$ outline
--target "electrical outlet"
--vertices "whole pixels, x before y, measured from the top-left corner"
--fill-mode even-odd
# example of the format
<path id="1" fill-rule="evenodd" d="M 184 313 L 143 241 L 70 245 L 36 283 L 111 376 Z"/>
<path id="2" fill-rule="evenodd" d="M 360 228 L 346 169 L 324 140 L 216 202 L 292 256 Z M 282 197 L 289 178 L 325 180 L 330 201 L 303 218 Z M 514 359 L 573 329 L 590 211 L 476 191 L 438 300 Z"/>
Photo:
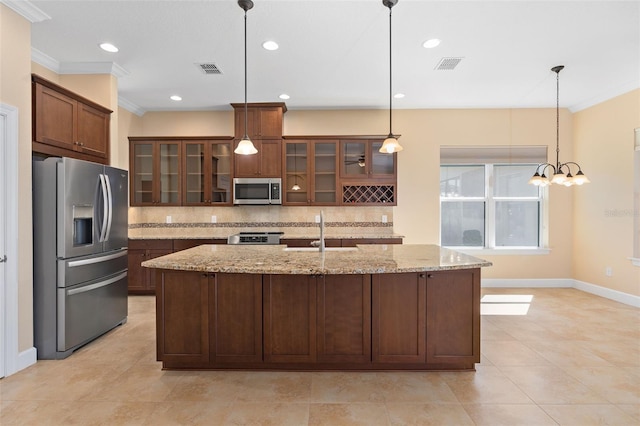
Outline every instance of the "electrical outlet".
<path id="1" fill-rule="evenodd" d="M 387 215 L 382 215 L 382 220 L 381 218 L 382 223 L 387 223 L 387 219 L 388 221 Z"/>
<path id="2" fill-rule="evenodd" d="M 605 274 L 607 277 L 611 277 L 613 275 L 612 268 L 613 267 L 607 266 L 605 269 Z"/>
<path id="3" fill-rule="evenodd" d="M 172 223 L 172 217 L 169 215 L 167 215 L 166 218 L 166 222 L 167 224 Z"/>
<path id="4" fill-rule="evenodd" d="M 211 223 L 217 223 L 217 216 L 215 215 L 211 215 Z"/>
<path id="5" fill-rule="evenodd" d="M 320 215 L 315 215 L 315 223 L 320 223 Z"/>

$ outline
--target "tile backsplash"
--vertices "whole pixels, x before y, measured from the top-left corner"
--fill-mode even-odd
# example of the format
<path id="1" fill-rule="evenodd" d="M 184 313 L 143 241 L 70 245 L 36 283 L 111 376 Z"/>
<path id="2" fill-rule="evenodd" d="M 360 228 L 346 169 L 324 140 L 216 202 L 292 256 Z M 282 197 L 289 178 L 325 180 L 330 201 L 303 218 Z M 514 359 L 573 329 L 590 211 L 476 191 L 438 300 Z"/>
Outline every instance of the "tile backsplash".
<path id="1" fill-rule="evenodd" d="M 239 206 L 235 207 L 129 207 L 129 238 L 225 238 L 232 233 L 249 230 L 274 231 L 283 231 L 286 235 L 300 238 L 315 235 L 317 226 L 314 218 L 323 211 L 328 236 L 351 236 L 374 237 L 393 236 L 393 207 L 378 206 L 372 207 L 338 207 L 322 206 L 306 207 L 266 206 Z M 215 215 L 215 223 L 211 220 Z"/>

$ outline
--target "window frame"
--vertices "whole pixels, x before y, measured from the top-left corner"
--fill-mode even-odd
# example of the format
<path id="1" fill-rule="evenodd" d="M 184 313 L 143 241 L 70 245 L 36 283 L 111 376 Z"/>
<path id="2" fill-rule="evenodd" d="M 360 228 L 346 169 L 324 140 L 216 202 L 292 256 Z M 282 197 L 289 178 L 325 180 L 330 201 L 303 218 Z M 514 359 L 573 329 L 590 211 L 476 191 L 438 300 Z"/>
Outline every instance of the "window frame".
<path id="1" fill-rule="evenodd" d="M 509 254 L 549 254 L 547 233 L 548 225 L 547 203 L 548 197 L 548 188 L 538 187 L 538 196 L 515 196 L 511 197 L 503 196 L 496 196 L 494 183 L 495 179 L 495 166 L 531 166 L 533 171 L 538 163 L 503 163 L 499 162 L 493 163 L 454 163 L 440 164 L 440 171 L 444 167 L 484 167 L 484 197 L 464 197 L 458 196 L 454 197 L 440 196 L 440 215 L 439 240 L 441 246 L 460 251 L 472 251 L 476 253 Z M 496 246 L 496 206 L 499 201 L 515 201 L 534 202 L 538 203 L 538 246 Z M 483 246 L 446 246 L 442 244 L 442 206 L 444 202 L 474 201 L 483 202 L 485 206 L 484 225 L 484 237 Z"/>

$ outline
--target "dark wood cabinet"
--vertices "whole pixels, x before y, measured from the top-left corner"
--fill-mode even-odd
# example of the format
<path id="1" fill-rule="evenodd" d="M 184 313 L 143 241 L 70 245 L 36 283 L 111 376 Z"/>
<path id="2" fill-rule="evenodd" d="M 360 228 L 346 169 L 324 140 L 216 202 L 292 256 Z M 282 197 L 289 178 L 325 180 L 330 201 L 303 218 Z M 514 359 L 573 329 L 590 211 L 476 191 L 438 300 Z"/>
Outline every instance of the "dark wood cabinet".
<path id="1" fill-rule="evenodd" d="M 194 140 L 182 140 L 182 148 L 181 155 L 183 175 L 182 205 L 194 206 L 207 205 L 232 205 L 232 178 L 233 174 L 232 143 L 231 138 L 216 138 L 218 139 Z"/>
<path id="2" fill-rule="evenodd" d="M 234 177 L 281 177 L 282 168 L 281 165 L 281 157 L 282 143 L 281 139 L 251 139 L 259 153 L 252 155 L 242 155 L 234 154 Z M 237 147 L 239 140 L 236 140 L 234 148 Z"/>
<path id="3" fill-rule="evenodd" d="M 361 370 L 470 370 L 480 359 L 479 269 L 388 274 L 288 275 L 236 274 L 157 270 L 156 308 L 158 356 L 165 368 L 334 370 L 338 369 Z"/>
<path id="4" fill-rule="evenodd" d="M 182 180 L 181 145 L 180 141 L 147 139 L 130 137 L 130 166 L 129 170 L 130 188 L 130 206 L 181 206 Z"/>
<path id="5" fill-rule="evenodd" d="M 110 115 L 112 111 L 36 75 L 32 75 L 33 152 L 48 155 L 69 157 L 107 164 L 109 163 L 110 125 Z"/>
<path id="6" fill-rule="evenodd" d="M 308 275 L 263 275 L 263 284 L 264 361 L 272 363 L 314 363 L 316 358 L 316 278 Z"/>
<path id="7" fill-rule="evenodd" d="M 426 291 L 426 273 L 400 273 L 398 274 L 372 274 L 372 359 L 374 363 L 388 363 L 421 364 L 425 363 Z"/>
<path id="8" fill-rule="evenodd" d="M 158 359 L 164 362 L 175 363 L 182 365 L 209 363 L 210 310 L 211 306 L 209 296 L 209 274 L 200 272 L 170 271 L 164 270 L 157 273 L 158 281 L 158 287 L 156 293 L 156 313 L 164 320 L 157 326 L 157 347 Z"/>
<path id="9" fill-rule="evenodd" d="M 210 312 L 210 350 L 212 362 L 222 364 L 245 363 L 262 363 L 262 275 L 250 274 L 210 274 L 210 304 L 212 308 Z"/>
<path id="10" fill-rule="evenodd" d="M 371 362 L 371 275 L 325 275 L 317 277 L 317 362 L 322 363 L 346 363 L 367 364 Z"/>
<path id="11" fill-rule="evenodd" d="M 357 139 L 340 139 L 340 177 L 359 180 L 366 179 L 388 179 L 395 180 L 397 155 L 391 154 L 380 153 L 379 150 L 383 143 L 384 138 L 378 139 Z"/>
<path id="12" fill-rule="evenodd" d="M 480 269 L 470 269 L 468 270 L 440 271 L 428 273 L 426 298 L 427 306 L 427 329 L 426 336 L 427 362 L 441 364 L 471 364 L 480 362 Z"/>
<path id="13" fill-rule="evenodd" d="M 153 270 L 141 266 L 142 262 L 174 252 L 172 240 L 132 240 L 130 239 L 128 243 L 128 290 L 130 294 L 155 294 L 156 276 Z"/>
<path id="14" fill-rule="evenodd" d="M 252 103 L 247 105 L 247 133 L 259 153 L 252 155 L 242 155 L 234 154 L 234 177 L 281 177 L 282 171 L 281 161 L 282 149 L 283 116 L 287 109 L 285 103 Z M 234 150 L 245 133 L 245 105 L 241 103 L 231 103 L 234 109 L 235 137 Z"/>
<path id="15" fill-rule="evenodd" d="M 232 184 L 233 166 L 231 149 L 233 137 L 187 138 L 161 137 L 156 138 L 140 137 L 129 137 L 130 145 L 130 206 L 191 206 L 232 205 Z"/>
<path id="16" fill-rule="evenodd" d="M 283 151 L 283 162 L 284 168 L 283 179 L 284 191 L 283 205 L 337 205 L 339 201 L 338 190 L 338 141 L 334 139 L 315 139 L 311 140 L 299 139 L 285 139 Z"/>

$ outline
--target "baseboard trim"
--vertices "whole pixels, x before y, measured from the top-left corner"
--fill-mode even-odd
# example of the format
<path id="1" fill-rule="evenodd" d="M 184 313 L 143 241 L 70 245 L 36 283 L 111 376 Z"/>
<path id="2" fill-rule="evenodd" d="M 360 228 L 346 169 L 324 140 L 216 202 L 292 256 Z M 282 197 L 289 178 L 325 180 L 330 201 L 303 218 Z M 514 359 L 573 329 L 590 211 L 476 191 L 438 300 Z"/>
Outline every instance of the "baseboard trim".
<path id="1" fill-rule="evenodd" d="M 574 280 L 574 288 L 593 294 L 635 307 L 640 308 L 640 297 L 615 290 L 592 284 L 577 280 Z"/>
<path id="2" fill-rule="evenodd" d="M 17 368 L 19 369 L 11 373 L 12 374 L 19 371 L 24 369 L 34 364 L 36 364 L 37 360 L 37 350 L 34 346 L 28 349 L 19 353 L 18 357 Z"/>
<path id="3" fill-rule="evenodd" d="M 483 278 L 481 281 L 481 287 L 492 288 L 573 288 L 631 306 L 640 308 L 640 297 L 604 287 L 572 279 L 491 279 Z"/>

